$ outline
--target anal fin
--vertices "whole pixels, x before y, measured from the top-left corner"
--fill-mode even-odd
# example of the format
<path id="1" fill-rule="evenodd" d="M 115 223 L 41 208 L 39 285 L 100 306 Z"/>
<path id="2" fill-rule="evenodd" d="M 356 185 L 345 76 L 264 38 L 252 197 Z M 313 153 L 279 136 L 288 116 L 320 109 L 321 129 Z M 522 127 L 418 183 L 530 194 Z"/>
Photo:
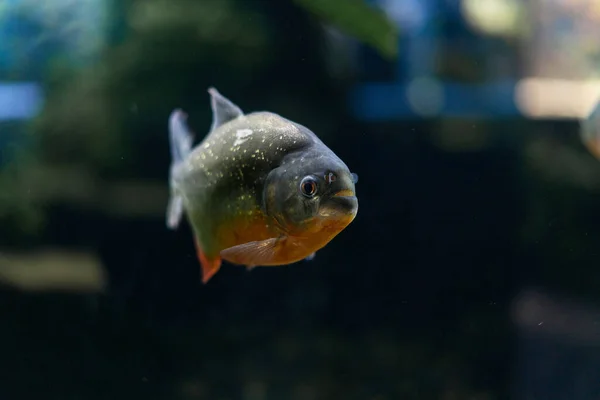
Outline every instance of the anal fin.
<path id="1" fill-rule="evenodd" d="M 222 261 L 220 257 L 209 259 L 203 251 L 197 240 L 195 242 L 197 254 L 198 259 L 201 265 L 202 281 L 205 284 L 218 272 L 221 266 Z"/>

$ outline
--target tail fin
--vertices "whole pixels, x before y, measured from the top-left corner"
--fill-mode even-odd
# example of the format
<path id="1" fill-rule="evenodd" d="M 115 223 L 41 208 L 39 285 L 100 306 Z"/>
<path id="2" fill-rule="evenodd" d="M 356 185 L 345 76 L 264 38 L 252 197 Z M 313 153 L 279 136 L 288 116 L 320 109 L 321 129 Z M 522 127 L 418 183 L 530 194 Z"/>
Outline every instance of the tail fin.
<path id="1" fill-rule="evenodd" d="M 185 159 L 192 149 L 193 136 L 189 130 L 186 123 L 187 115 L 182 111 L 178 109 L 172 112 L 169 119 L 169 135 L 172 160 L 169 179 L 171 188 L 171 193 L 167 208 L 167 219 L 166 223 L 168 228 L 172 229 L 176 229 L 180 223 L 183 212 L 183 198 L 175 193 L 173 185 L 174 181 L 174 174 L 176 173 L 178 165 Z"/>

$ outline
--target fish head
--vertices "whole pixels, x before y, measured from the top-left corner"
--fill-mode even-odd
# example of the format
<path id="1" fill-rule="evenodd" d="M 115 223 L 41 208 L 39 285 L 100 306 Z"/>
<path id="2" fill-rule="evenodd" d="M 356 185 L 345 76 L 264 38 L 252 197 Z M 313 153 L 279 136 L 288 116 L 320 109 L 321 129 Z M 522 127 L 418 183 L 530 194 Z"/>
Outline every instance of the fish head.
<path id="1" fill-rule="evenodd" d="M 288 236 L 304 236 L 322 233 L 327 235 L 329 240 L 351 223 L 357 214 L 358 206 L 355 185 L 357 181 L 357 175 L 352 173 L 343 161 L 321 143 L 315 143 L 314 145 L 288 155 L 281 164 L 270 172 L 266 180 L 264 197 L 266 212 Z"/>

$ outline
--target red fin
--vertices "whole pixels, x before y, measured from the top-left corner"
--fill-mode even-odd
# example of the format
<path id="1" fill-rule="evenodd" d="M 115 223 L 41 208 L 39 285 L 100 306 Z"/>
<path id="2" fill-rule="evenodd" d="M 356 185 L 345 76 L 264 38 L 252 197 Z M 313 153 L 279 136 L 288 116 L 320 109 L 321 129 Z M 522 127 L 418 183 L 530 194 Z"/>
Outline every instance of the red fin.
<path id="1" fill-rule="evenodd" d="M 222 261 L 220 257 L 217 257 L 213 259 L 208 259 L 201 248 L 197 240 L 195 242 L 197 252 L 197 256 L 199 260 L 201 265 L 202 277 L 202 282 L 205 284 L 218 272 L 221 266 Z"/>

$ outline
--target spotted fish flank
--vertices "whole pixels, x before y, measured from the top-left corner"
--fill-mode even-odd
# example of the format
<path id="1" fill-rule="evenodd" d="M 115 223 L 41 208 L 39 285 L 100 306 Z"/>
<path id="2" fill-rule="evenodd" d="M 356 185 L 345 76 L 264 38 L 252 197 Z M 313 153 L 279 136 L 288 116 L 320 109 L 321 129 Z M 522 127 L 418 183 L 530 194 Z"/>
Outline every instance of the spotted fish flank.
<path id="1" fill-rule="evenodd" d="M 254 132 L 250 129 L 240 129 L 236 131 L 236 139 L 233 145 L 234 146 L 238 146 L 244 143 L 253 133 Z"/>
<path id="2" fill-rule="evenodd" d="M 358 209 L 355 187 L 357 177 L 310 129 L 270 112 L 245 113 L 211 87 L 210 91 L 213 120 L 210 133 L 193 149 L 191 134 L 185 123 L 185 114 L 178 109 L 172 113 L 169 122 L 172 159 L 170 178 L 171 195 L 167 209 L 167 226 L 176 230 L 184 211 L 193 230 L 198 258 L 202 267 L 203 282 L 207 282 L 220 268 L 222 260 L 248 267 L 286 265 L 305 259 L 309 259 L 354 220 Z"/>

